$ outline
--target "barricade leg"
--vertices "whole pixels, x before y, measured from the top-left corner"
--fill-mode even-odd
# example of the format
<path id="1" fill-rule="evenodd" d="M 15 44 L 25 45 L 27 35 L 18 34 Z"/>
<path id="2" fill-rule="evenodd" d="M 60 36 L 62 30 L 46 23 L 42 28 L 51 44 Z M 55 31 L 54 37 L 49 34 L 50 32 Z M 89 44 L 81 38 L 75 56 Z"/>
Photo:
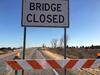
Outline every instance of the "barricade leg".
<path id="1" fill-rule="evenodd" d="M 15 71 L 15 75 L 18 75 L 18 71 L 16 69 Z"/>

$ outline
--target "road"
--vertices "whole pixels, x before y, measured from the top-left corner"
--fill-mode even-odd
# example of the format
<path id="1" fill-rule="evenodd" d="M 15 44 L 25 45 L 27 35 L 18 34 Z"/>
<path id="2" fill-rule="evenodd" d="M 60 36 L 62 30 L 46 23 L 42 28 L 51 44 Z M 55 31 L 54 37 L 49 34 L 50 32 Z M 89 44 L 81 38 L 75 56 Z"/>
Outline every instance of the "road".
<path id="1" fill-rule="evenodd" d="M 13 59 L 15 55 L 15 52 L 10 52 L 12 53 L 3 54 L 5 55 L 0 55 L 0 75 L 6 75 L 7 71 L 6 70 L 6 65 L 5 60 L 9 59 Z"/>
<path id="2" fill-rule="evenodd" d="M 6 65 L 5 60 L 9 60 L 14 58 L 15 54 L 15 52 L 13 52 L 0 56 L 0 75 L 14 75 L 14 70 L 11 70 L 7 71 L 6 69 Z M 43 55 L 42 55 L 40 51 L 33 49 L 29 49 L 27 50 L 26 51 L 26 55 L 25 59 L 45 59 Z M 32 71 L 34 70 L 30 71 L 25 71 L 25 75 L 56 75 L 55 72 L 56 74 L 55 70 L 51 70 L 53 69 L 49 70 L 38 70 Z M 20 51 L 21 57 L 22 59 L 22 54 L 23 54 L 21 49 Z M 18 75 L 21 75 L 21 71 L 18 71 Z"/>
<path id="3" fill-rule="evenodd" d="M 53 59 L 58 60 L 63 59 L 65 58 L 61 55 L 56 54 L 46 50 L 42 51 L 41 51 L 46 58 L 47 56 L 47 59 Z"/>
<path id="4" fill-rule="evenodd" d="M 28 75 L 57 75 L 55 71 L 55 70 L 50 69 L 48 70 L 40 70 L 30 71 L 26 71 L 25 74 Z M 39 50 L 34 50 L 33 54 L 31 58 L 32 59 L 45 59 L 45 58 Z"/>
<path id="5" fill-rule="evenodd" d="M 5 61 L 8 60 L 13 59 L 15 56 L 16 52 L 12 52 L 2 55 L 0 55 L 0 75 L 14 75 L 14 71 L 12 70 L 8 71 L 7 69 L 6 71 L 7 67 Z M 29 59 L 30 59 L 33 53 L 33 50 L 26 50 L 26 57 L 24 58 Z M 19 51 L 21 56 L 19 57 L 22 58 L 23 54 L 22 49 L 19 49 L 21 50 L 17 50 Z"/>

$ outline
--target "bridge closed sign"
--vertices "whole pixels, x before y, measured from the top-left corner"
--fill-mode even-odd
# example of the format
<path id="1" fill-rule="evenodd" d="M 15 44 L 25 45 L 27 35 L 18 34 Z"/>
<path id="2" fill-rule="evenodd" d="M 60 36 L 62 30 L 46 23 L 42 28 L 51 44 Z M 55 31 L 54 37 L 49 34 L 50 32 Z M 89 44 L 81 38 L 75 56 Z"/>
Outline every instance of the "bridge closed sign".
<path id="1" fill-rule="evenodd" d="M 69 22 L 68 17 L 69 15 L 68 14 L 69 10 L 68 12 L 68 2 L 69 4 L 68 0 L 23 0 L 22 5 L 22 26 L 26 26 L 41 27 L 68 27 L 68 20 Z"/>

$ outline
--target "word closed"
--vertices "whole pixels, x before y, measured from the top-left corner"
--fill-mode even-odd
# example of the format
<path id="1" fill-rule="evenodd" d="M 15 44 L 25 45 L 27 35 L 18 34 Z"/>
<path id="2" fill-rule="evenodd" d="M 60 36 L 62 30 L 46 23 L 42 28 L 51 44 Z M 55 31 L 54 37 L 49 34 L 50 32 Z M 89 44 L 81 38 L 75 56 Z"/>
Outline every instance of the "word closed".
<path id="1" fill-rule="evenodd" d="M 68 0 L 23 0 L 23 8 L 22 12 L 23 10 L 22 17 L 22 25 L 25 26 L 38 26 L 36 27 L 40 26 L 39 27 L 45 26 L 49 27 L 47 26 L 51 27 L 50 26 L 52 27 L 54 26 L 58 27 L 56 26 L 60 27 L 64 27 L 66 26 L 67 28 L 68 22 Z"/>

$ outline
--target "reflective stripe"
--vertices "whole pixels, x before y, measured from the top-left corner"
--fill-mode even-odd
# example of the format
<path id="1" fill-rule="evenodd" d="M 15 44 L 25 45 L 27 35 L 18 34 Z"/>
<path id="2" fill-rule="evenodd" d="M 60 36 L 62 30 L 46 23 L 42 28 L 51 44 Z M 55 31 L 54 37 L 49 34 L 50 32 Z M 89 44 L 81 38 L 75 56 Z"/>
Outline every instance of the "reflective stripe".
<path id="1" fill-rule="evenodd" d="M 90 68 L 93 64 L 95 60 L 87 60 L 83 66 L 81 67 L 84 68 Z"/>
<path id="2" fill-rule="evenodd" d="M 19 70 L 24 69 L 15 61 L 7 61 L 7 64 L 11 66 L 12 68 L 16 70 Z"/>
<path id="3" fill-rule="evenodd" d="M 36 69 L 74 69 L 89 68 L 96 68 L 100 67 L 100 59 L 70 59 L 56 60 L 51 60 L 39 59 L 35 59 L 33 60 L 13 60 L 9 61 L 11 60 L 7 61 L 6 61 L 8 65 L 12 68 L 16 70 L 22 70 L 22 69 L 26 70 L 30 70 L 33 69 L 31 70 Z"/>

